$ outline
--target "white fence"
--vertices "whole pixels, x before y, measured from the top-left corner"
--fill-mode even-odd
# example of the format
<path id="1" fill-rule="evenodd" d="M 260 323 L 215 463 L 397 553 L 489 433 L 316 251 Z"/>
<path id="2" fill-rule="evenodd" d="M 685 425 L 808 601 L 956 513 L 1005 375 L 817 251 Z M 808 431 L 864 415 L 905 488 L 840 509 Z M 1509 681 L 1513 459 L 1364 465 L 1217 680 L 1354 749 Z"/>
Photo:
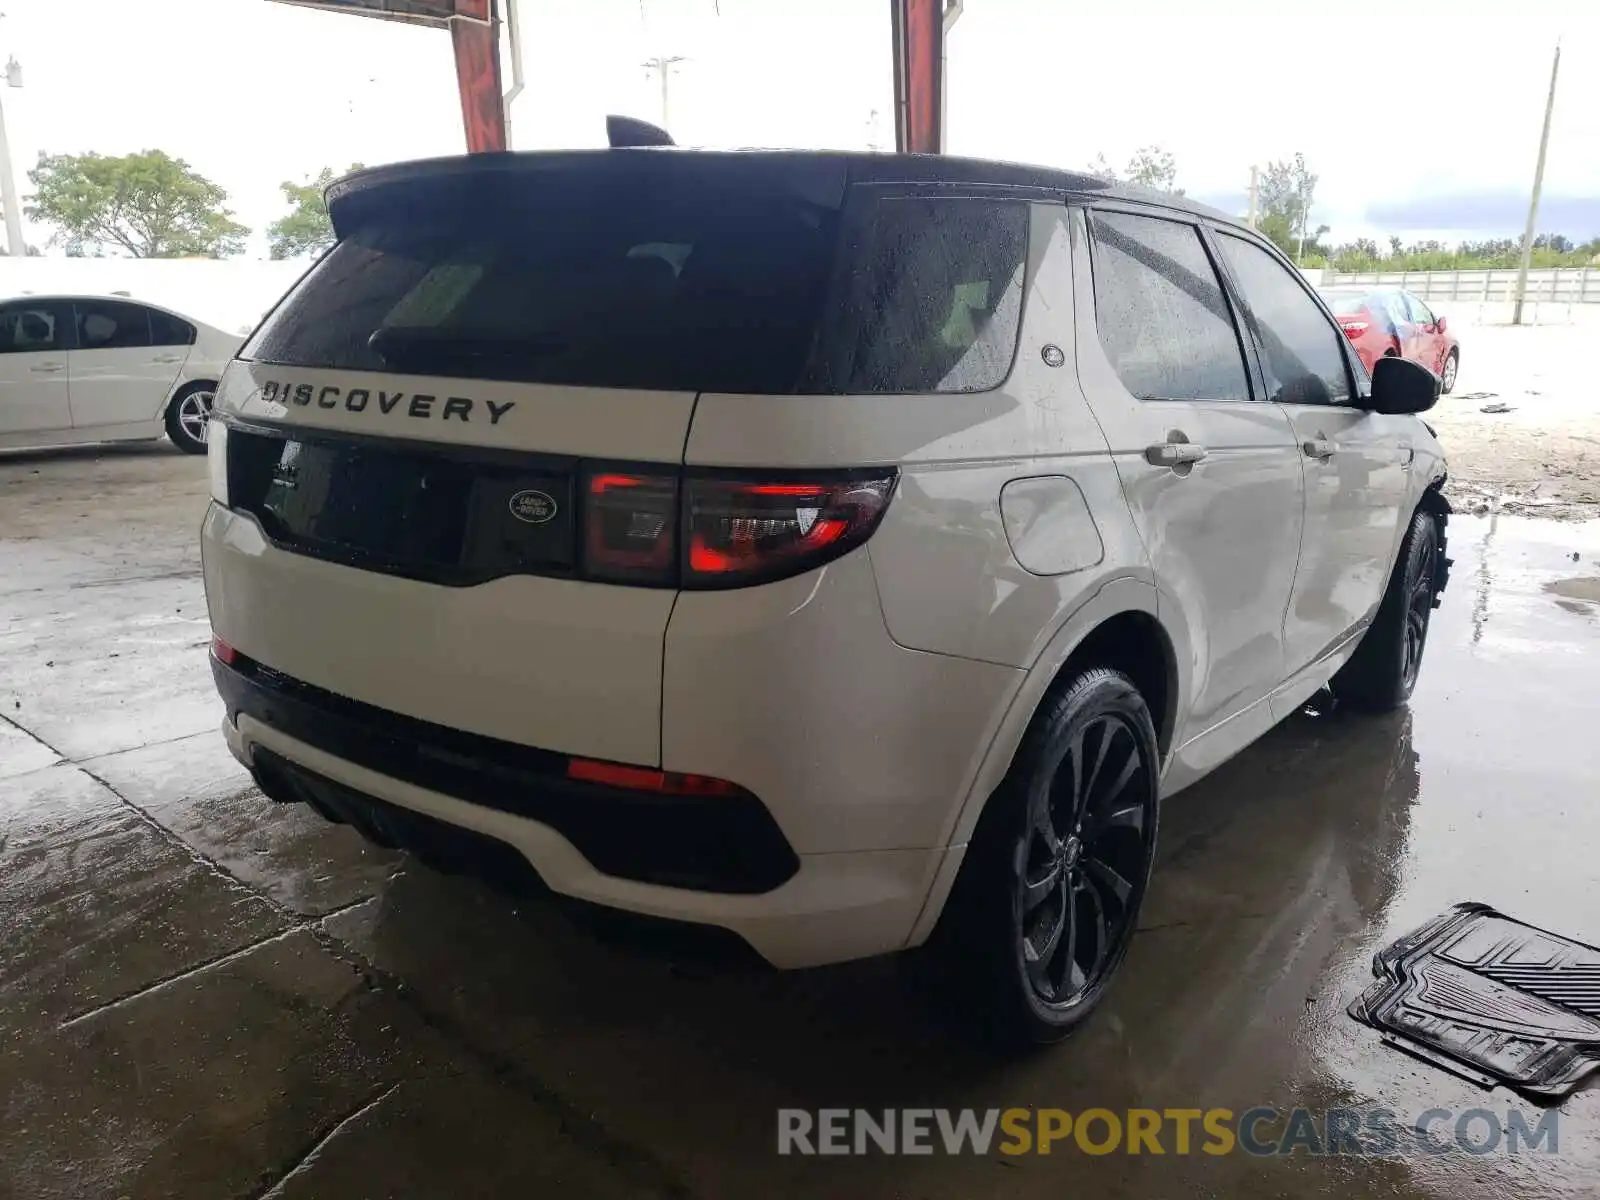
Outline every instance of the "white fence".
<path id="1" fill-rule="evenodd" d="M 121 292 L 175 310 L 233 333 L 247 333 L 306 268 L 306 262 L 246 260 L 0 257 L 0 300 L 26 294 L 76 293 L 105 294 Z"/>
<path id="2" fill-rule="evenodd" d="M 1352 273 L 1323 270 L 1319 286 L 1324 288 L 1353 287 L 1402 288 L 1426 300 L 1454 300 L 1484 303 L 1510 302 L 1514 299 L 1517 271 L 1513 269 L 1446 271 L 1407 271 Z M 1528 302 L 1564 304 L 1600 303 L 1600 268 L 1582 268 L 1529 270 L 1526 296 Z"/>

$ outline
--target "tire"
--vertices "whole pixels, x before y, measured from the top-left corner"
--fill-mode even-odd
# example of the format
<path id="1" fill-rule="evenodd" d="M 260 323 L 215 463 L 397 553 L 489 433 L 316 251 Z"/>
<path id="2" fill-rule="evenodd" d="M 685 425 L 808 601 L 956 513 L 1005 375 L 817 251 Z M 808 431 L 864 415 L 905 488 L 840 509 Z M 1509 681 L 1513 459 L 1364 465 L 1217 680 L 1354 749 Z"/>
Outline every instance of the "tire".
<path id="1" fill-rule="evenodd" d="M 186 385 L 174 395 L 166 410 L 165 425 L 168 437 L 177 448 L 189 454 L 201 454 L 206 452 L 205 430 L 213 402 L 216 384 L 208 381 L 198 381 Z"/>
<path id="2" fill-rule="evenodd" d="M 1452 392 L 1456 384 L 1459 365 L 1459 351 L 1453 348 L 1448 354 L 1441 372 L 1441 386 L 1442 394 L 1448 394 Z"/>
<path id="3" fill-rule="evenodd" d="M 1012 1048 L 1058 1042 L 1082 1024 L 1098 1006 L 1128 950 L 1148 883 L 1158 830 L 1159 751 L 1150 711 L 1133 682 L 1121 672 L 1095 667 L 1076 676 L 1036 716 L 1006 780 L 987 805 L 929 947 L 935 971 L 960 1002 L 961 1015 L 975 1020 L 984 1034 Z"/>
<path id="4" fill-rule="evenodd" d="M 1436 602 L 1439 558 L 1442 552 L 1439 524 L 1434 514 L 1419 509 L 1413 516 L 1377 614 L 1350 660 L 1335 674 L 1331 686 L 1339 701 L 1361 711 L 1379 713 L 1395 710 L 1410 698 L 1419 674 L 1431 612 Z"/>

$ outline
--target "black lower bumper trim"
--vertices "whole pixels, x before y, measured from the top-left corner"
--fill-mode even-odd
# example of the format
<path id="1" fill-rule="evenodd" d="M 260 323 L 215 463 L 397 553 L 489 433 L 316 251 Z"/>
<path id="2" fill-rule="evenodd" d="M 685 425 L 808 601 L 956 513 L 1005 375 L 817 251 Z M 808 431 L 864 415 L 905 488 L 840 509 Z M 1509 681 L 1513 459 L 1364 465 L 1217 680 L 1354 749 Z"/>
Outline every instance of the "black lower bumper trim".
<path id="1" fill-rule="evenodd" d="M 634 953 L 663 958 L 679 966 L 712 966 L 718 968 L 766 969 L 767 963 L 745 940 L 731 930 L 612 909 L 554 894 L 521 852 L 499 840 L 378 799 L 257 748 L 251 771 L 265 795 L 281 803 L 306 803 L 330 821 L 350 825 L 370 841 L 388 848 L 406 850 L 435 871 L 476 877 L 509 894 L 554 902 L 568 919 L 604 941 Z"/>
<path id="2" fill-rule="evenodd" d="M 772 891 L 797 873 L 799 860 L 768 811 L 754 795 L 712 796 L 659 795 L 567 779 L 565 755 L 431 724 L 330 693 L 240 657 L 228 665 L 213 657 L 213 673 L 231 721 L 242 713 L 297 740 L 373 771 L 478 805 L 539 821 L 565 836 L 597 870 L 614 877 L 712 893 L 751 894 Z"/>

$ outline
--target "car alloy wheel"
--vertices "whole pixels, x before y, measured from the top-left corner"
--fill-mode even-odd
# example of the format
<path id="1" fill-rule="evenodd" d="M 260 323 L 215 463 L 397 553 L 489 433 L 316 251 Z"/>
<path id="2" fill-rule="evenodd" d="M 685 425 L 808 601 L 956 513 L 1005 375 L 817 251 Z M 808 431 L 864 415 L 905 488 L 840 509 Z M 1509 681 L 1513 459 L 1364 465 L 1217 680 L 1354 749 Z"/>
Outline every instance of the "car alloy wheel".
<path id="1" fill-rule="evenodd" d="M 206 441 L 212 407 L 214 402 L 214 392 L 207 390 L 190 391 L 180 402 L 177 411 L 177 419 L 180 426 L 194 441 L 202 443 Z"/>
<path id="2" fill-rule="evenodd" d="M 1453 352 L 1446 357 L 1441 376 L 1442 391 L 1448 393 L 1454 388 L 1458 369 L 1458 356 Z"/>
<path id="3" fill-rule="evenodd" d="M 1406 600 L 1405 627 L 1402 642 L 1401 680 L 1404 692 L 1409 695 L 1417 679 L 1425 646 L 1429 622 L 1435 599 L 1435 578 L 1438 547 L 1436 538 L 1430 537 L 1425 540 L 1415 573 L 1408 578 L 1409 590 Z"/>
<path id="4" fill-rule="evenodd" d="M 1030 799 L 1027 829 L 1017 846 L 1017 953 L 1036 1002 L 1051 1009 L 1069 1009 L 1100 989 L 1121 958 L 1133 933 L 1149 858 L 1148 800 L 1151 764 L 1146 761 L 1133 725 L 1122 713 L 1104 712 L 1077 727 L 1046 786 L 1038 788 Z"/>

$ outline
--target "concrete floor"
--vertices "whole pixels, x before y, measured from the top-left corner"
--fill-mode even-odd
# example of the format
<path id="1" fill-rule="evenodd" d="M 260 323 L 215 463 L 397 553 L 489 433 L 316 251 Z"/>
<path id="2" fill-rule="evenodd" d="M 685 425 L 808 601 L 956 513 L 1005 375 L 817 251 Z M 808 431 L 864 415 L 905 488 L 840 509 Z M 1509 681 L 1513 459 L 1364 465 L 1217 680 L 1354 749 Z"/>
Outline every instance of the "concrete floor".
<path id="1" fill-rule="evenodd" d="M 159 445 L 0 458 L 0 1198 L 82 1197 L 671 1196 L 1418 1196 L 1589 1195 L 1600 1172 L 1600 1088 L 1564 1104 L 1558 1153 L 1394 1160 L 1167 1156 L 801 1159 L 774 1155 L 778 1106 L 1172 1107 L 1381 1104 L 1402 1113 L 1515 1104 L 1385 1048 L 1343 1010 L 1368 980 L 1373 949 L 1454 902 L 1474 899 L 1586 941 L 1600 942 L 1600 735 L 1600 527 L 1503 517 L 1454 521 L 1455 574 L 1411 711 L 1383 720 L 1303 714 L 1170 805 L 1144 926 L 1105 1008 L 1073 1042 L 1025 1061 L 994 1062 L 954 1041 L 897 964 L 877 961 L 790 976 L 700 977 L 592 942 L 550 913 L 364 846 L 350 831 L 260 798 L 219 739 L 195 536 L 205 502 L 204 464 Z"/>

